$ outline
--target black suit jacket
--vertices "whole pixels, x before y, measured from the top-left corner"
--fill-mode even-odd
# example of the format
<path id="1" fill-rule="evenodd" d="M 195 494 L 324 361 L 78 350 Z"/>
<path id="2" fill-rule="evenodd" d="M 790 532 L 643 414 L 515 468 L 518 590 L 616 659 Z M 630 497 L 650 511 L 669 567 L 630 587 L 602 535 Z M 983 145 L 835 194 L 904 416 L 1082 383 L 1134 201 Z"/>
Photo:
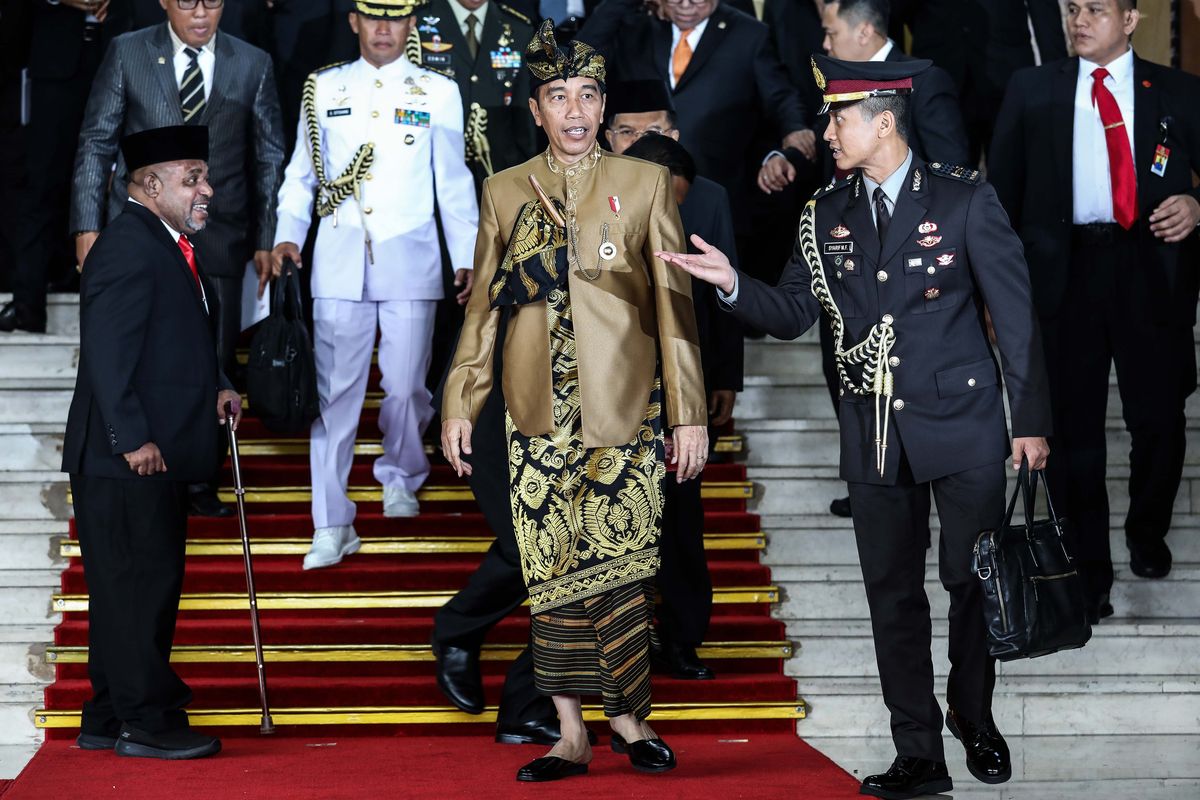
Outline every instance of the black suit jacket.
<path id="1" fill-rule="evenodd" d="M 808 127 L 802 101 L 773 52 L 767 27 L 748 15 L 719 5 L 711 16 L 688 67 L 672 93 L 682 142 L 695 160 L 698 173 L 721 184 L 729 193 L 738 232 L 749 231 L 748 198 L 763 153 L 752 153 L 749 146 L 761 121 L 769 119 L 780 136 Z M 672 24 L 641 12 L 640 0 L 605 0 L 587 20 L 578 38 L 600 49 L 608 59 L 609 80 L 668 79 L 671 60 Z"/>
<path id="2" fill-rule="evenodd" d="M 80 285 L 81 345 L 76 387 L 68 416 L 62 468 L 64 472 L 120 479 L 195 482 L 210 479 L 220 459 L 216 404 L 218 390 L 232 386 L 218 368 L 211 322 L 216 318 L 216 292 L 205 278 L 210 313 L 205 312 L 194 278 L 178 246 L 157 216 L 141 205 L 128 201 L 123 212 L 103 231 L 89 255 Z M 130 470 L 122 454 L 131 452 L 151 441 L 161 450 L 168 472 L 141 478 Z"/>
<path id="3" fill-rule="evenodd" d="M 1067 285 L 1073 216 L 1073 167 L 1074 103 L 1079 67 L 1078 57 L 1015 73 L 1001 108 L 988 162 L 991 180 L 1025 246 L 1037 308 L 1043 316 L 1053 317 L 1059 309 Z M 1139 269 L 1144 270 L 1154 305 L 1173 323 L 1194 325 L 1197 300 L 1197 260 L 1200 255 L 1200 240 L 1194 232 L 1183 243 L 1169 244 L 1154 237 L 1149 228 L 1149 215 L 1168 196 L 1187 193 L 1200 200 L 1200 190 L 1192 188 L 1192 171 L 1200 171 L 1200 78 L 1135 57 L 1133 138 L 1138 200 Z M 1171 150 L 1164 176 L 1151 173 L 1156 149 L 1161 143 Z"/>
<path id="4" fill-rule="evenodd" d="M 764 0 L 762 22 L 768 26 L 772 44 L 790 82 L 801 94 L 810 127 L 816 120 L 816 112 L 822 104 L 821 93 L 813 79 L 810 59 L 812 54 L 822 52 L 824 32 L 820 16 L 812 0 Z"/>
<path id="5" fill-rule="evenodd" d="M 30 26 L 28 44 L 29 49 L 28 66 L 30 77 L 39 80 L 56 80 L 79 79 L 79 75 L 84 46 L 85 12 L 62 4 L 53 6 L 42 0 L 29 4 Z M 107 19 L 99 28 L 100 48 L 105 47 L 112 38 L 125 30 L 122 20 Z M 0 25 L 7 27 L 16 25 L 14 21 L 5 19 Z"/>
<path id="6" fill-rule="evenodd" d="M 885 474 L 881 479 L 875 465 L 875 403 L 872 397 L 843 393 L 838 412 L 841 440 L 841 477 L 848 481 L 890 485 L 896 481 L 902 447 L 917 483 L 1004 460 L 1011 453 L 1002 395 L 1001 375 L 1009 396 L 1013 437 L 1050 435 L 1050 403 L 1037 318 L 1030 297 L 1029 279 L 1019 240 L 1011 228 L 991 186 L 978 182 L 972 170 L 962 179 L 939 173 L 915 156 L 881 245 L 858 172 L 817 194 L 815 237 L 827 282 L 846 324 L 846 348 L 863 340 L 874 325 L 890 314 L 897 339 L 891 354 L 894 392 Z M 812 273 L 798 246 L 776 288 L 740 273 L 735 312 L 740 319 L 778 338 L 795 339 L 816 322 L 823 312 L 811 292 Z M 985 304 L 990 311 L 1003 364 L 996 363 L 982 316 Z"/>
<path id="7" fill-rule="evenodd" d="M 714 286 L 693 278 L 692 295 L 695 309 L 706 391 L 723 390 L 741 391 L 743 387 L 744 359 L 743 335 L 740 324 L 732 315 L 721 313 Z M 690 236 L 695 233 L 720 250 L 730 255 L 731 261 L 737 267 L 733 222 L 727 193 L 720 185 L 698 175 L 679 209 L 690 252 L 698 252 L 690 242 Z"/>

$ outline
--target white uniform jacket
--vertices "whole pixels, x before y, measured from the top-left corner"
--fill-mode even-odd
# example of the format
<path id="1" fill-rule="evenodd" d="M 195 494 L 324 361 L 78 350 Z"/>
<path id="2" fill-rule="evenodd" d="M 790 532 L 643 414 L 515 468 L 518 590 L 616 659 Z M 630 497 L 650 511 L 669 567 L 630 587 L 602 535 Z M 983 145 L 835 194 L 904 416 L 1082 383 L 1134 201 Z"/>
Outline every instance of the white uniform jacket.
<path id="1" fill-rule="evenodd" d="M 459 89 L 454 81 L 421 68 L 402 58 L 379 69 L 361 59 L 317 72 L 316 108 L 326 180 L 332 181 L 342 174 L 362 144 L 374 143 L 374 161 L 360 187 L 361 201 L 349 196 L 334 215 L 320 219 L 313 260 L 312 297 L 351 300 L 437 300 L 443 297 L 442 265 L 434 215 L 435 191 L 453 269 L 471 269 L 478 224 L 478 209 L 472 176 L 464 160 L 464 123 Z M 279 192 L 276 244 L 287 241 L 302 245 L 308 232 L 317 187 L 305 117 L 302 111 L 296 145 Z M 372 260 L 368 258 L 365 234 L 370 234 Z"/>

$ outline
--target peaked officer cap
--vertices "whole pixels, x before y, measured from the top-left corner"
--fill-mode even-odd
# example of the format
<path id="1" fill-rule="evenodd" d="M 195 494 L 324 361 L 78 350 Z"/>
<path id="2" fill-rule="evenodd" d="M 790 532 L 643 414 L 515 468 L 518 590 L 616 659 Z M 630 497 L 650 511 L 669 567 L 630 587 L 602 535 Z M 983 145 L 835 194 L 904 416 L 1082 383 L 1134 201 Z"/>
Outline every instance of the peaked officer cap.
<path id="1" fill-rule="evenodd" d="M 354 9 L 357 14 L 364 17 L 380 19 L 396 20 L 413 15 L 417 9 L 427 4 L 427 0 L 355 0 Z"/>
<path id="2" fill-rule="evenodd" d="M 598 82 L 601 91 L 605 92 L 606 72 L 605 61 L 602 55 L 589 45 L 577 40 L 572 40 L 560 47 L 555 37 L 553 20 L 548 19 L 543 22 L 526 49 L 525 56 L 527 66 L 533 77 L 531 88 L 535 90 L 546 83 L 578 77 L 593 78 Z"/>
<path id="3" fill-rule="evenodd" d="M 140 168 L 154 164 L 176 161 L 193 160 L 207 161 L 209 157 L 209 142 L 208 127 L 199 125 L 181 125 L 147 129 L 121 138 L 120 146 L 127 168 L 130 173 Z"/>
<path id="4" fill-rule="evenodd" d="M 817 53 L 812 58 L 813 75 L 818 87 L 823 93 L 824 104 L 818 113 L 827 114 L 832 106 L 859 102 L 870 97 L 904 95 L 910 94 L 913 90 L 913 78 L 932 66 L 931 60 L 919 59 L 901 61 L 855 62 L 836 59 Z"/>
<path id="5" fill-rule="evenodd" d="M 661 111 L 674 112 L 675 107 L 666 83 L 661 79 L 638 80 L 614 82 L 608 89 L 606 100 L 606 114 L 610 120 L 618 114 L 644 113 Z"/>

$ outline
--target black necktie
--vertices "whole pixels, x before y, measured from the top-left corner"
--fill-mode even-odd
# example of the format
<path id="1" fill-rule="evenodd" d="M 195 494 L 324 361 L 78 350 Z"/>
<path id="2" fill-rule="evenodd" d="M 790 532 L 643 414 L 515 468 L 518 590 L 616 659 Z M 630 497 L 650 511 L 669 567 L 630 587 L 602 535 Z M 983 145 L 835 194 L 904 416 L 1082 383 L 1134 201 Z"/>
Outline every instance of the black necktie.
<path id="1" fill-rule="evenodd" d="M 193 124 L 198 122 L 205 105 L 205 95 L 203 75 L 198 62 L 199 51 L 192 48 L 185 48 L 184 52 L 189 59 L 181 82 L 179 91 L 182 115 L 185 124 Z"/>
<path id="2" fill-rule="evenodd" d="M 880 244 L 884 242 L 890 222 L 890 213 L 887 206 L 886 200 L 886 196 L 881 186 L 874 190 L 873 196 L 876 212 L 876 223 Z"/>
<path id="3" fill-rule="evenodd" d="M 467 28 L 466 39 L 467 47 L 472 59 L 477 58 L 478 48 L 478 40 L 476 32 L 476 28 L 480 22 L 477 17 L 473 12 L 466 17 Z"/>

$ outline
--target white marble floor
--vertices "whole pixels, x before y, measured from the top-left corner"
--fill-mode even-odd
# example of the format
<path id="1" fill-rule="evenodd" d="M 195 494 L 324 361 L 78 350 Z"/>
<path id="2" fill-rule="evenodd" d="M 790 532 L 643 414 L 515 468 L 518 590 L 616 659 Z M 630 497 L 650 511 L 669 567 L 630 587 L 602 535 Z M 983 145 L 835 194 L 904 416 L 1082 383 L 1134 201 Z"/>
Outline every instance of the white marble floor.
<path id="1" fill-rule="evenodd" d="M 1200 736 L 1125 735 L 1121 736 L 1028 736 L 1007 738 L 1013 758 L 1014 777 L 1008 783 L 994 787 L 976 781 L 964 767 L 961 745 L 948 736 L 945 745 L 950 770 L 955 786 L 954 792 L 936 796 L 994 800 L 1197 800 L 1200 796 Z M 894 748 L 889 738 L 811 738 L 807 741 L 857 777 L 885 771 L 894 757 Z"/>

